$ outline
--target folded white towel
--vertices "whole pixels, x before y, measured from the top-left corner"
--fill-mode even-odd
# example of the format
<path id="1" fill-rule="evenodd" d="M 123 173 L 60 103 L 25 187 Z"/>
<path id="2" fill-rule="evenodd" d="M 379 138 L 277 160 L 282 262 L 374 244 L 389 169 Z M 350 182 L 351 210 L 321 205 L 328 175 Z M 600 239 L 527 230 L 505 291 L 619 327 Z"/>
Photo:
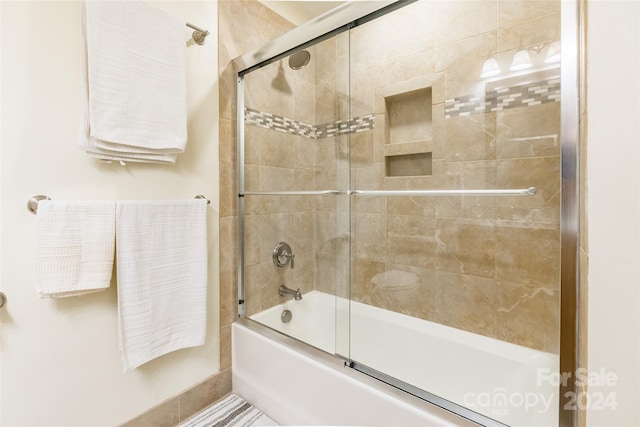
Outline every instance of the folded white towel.
<path id="1" fill-rule="evenodd" d="M 38 295 L 42 298 L 54 298 L 75 296 L 99 291 L 109 288 L 111 279 L 114 259 L 115 227 L 115 202 L 105 202 L 63 201 L 44 200 L 39 202 L 36 223 L 36 246 L 35 285 Z"/>
<path id="2" fill-rule="evenodd" d="M 178 349 L 204 344 L 206 329 L 207 253 L 206 200 L 195 199 L 187 201 L 127 201 L 117 202 L 116 213 L 116 244 L 120 346 L 122 353 L 125 373 L 155 358 Z"/>
<path id="3" fill-rule="evenodd" d="M 185 151 L 187 140 L 186 75 L 186 44 L 184 36 L 184 23 L 141 1 L 105 1 L 93 0 L 84 2 L 83 25 L 83 100 L 79 144 L 89 155 L 102 159 L 162 163 L 175 163 L 177 155 Z"/>

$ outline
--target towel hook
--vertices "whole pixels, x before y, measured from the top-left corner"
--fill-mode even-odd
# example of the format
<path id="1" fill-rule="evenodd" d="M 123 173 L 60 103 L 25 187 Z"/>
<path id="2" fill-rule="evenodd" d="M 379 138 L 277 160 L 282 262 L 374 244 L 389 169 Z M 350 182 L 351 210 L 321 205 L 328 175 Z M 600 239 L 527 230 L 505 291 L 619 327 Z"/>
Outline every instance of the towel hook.
<path id="1" fill-rule="evenodd" d="M 32 214 L 37 215 L 38 203 L 43 200 L 51 200 L 48 196 L 44 195 L 38 195 L 31 197 L 27 203 L 27 208 Z"/>

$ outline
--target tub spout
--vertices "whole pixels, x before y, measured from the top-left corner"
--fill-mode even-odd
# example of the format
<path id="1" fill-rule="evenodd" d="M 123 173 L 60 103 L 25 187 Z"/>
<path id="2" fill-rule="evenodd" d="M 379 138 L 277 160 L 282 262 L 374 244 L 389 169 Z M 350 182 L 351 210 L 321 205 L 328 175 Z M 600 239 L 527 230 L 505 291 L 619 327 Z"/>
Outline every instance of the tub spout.
<path id="1" fill-rule="evenodd" d="M 299 289 L 295 290 L 289 288 L 284 285 L 281 285 L 279 289 L 279 294 L 280 296 L 293 295 L 295 300 L 297 301 L 302 299 L 302 296 Z"/>

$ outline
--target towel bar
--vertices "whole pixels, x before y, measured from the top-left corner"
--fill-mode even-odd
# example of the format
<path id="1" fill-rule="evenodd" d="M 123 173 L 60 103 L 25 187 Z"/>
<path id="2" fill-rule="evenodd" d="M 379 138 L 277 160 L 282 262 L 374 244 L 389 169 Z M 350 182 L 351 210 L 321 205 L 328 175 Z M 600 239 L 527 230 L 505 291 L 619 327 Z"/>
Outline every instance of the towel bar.
<path id="1" fill-rule="evenodd" d="M 35 215 L 37 214 L 37 210 L 38 204 L 41 200 L 52 200 L 48 196 L 44 195 L 37 195 L 30 198 L 27 203 L 27 207 L 28 211 Z M 196 199 L 203 199 L 207 200 L 207 205 L 211 204 L 210 200 L 203 195 L 199 194 L 194 197 Z"/>

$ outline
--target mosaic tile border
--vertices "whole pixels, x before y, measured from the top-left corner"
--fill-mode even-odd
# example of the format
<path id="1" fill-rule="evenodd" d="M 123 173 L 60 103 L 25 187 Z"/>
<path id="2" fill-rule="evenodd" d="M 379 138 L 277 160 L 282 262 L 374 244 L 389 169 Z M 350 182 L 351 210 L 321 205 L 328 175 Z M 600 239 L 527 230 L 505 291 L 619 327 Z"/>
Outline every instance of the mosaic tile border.
<path id="1" fill-rule="evenodd" d="M 282 132 L 314 139 L 330 138 L 339 135 L 366 131 L 374 128 L 374 115 L 370 114 L 363 116 L 353 118 L 349 120 L 341 120 L 316 126 L 314 125 L 290 119 L 280 116 L 245 107 L 245 112 L 244 119 L 246 124 L 257 126 Z"/>
<path id="2" fill-rule="evenodd" d="M 560 101 L 560 78 L 553 78 L 548 80 L 487 91 L 484 96 L 475 95 L 471 95 L 445 100 L 445 118 L 449 118 L 479 113 L 479 114 L 527 106 L 531 106 Z"/>

